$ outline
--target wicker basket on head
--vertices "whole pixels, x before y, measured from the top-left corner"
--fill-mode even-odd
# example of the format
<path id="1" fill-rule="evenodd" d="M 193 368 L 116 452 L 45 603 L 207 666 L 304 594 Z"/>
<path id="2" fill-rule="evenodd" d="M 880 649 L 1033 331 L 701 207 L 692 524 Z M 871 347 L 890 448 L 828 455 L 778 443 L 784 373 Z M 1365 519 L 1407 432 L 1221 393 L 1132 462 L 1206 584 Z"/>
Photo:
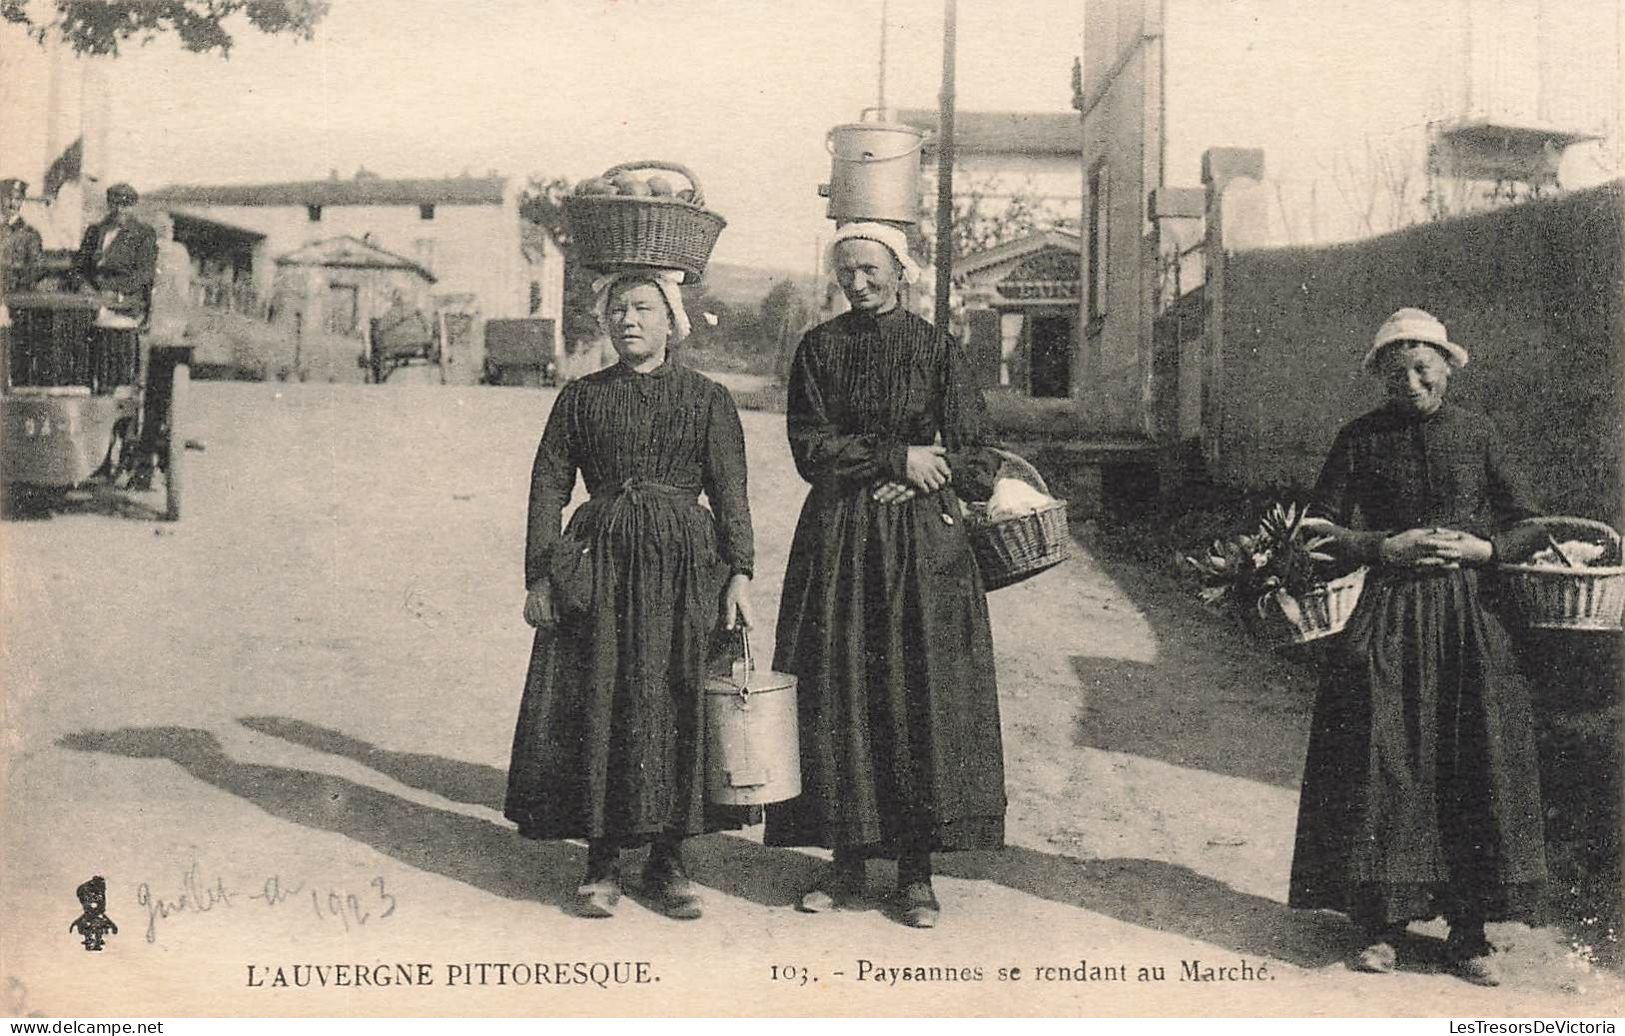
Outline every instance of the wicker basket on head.
<path id="1" fill-rule="evenodd" d="M 1605 546 L 1604 565 L 1583 567 L 1529 561 L 1499 564 L 1498 570 L 1517 605 L 1519 615 L 1527 626 L 1538 628 L 1610 631 L 1621 631 L 1625 600 L 1625 567 L 1621 563 L 1621 539 L 1619 533 L 1605 523 L 1578 517 L 1559 516 L 1530 519 L 1527 524 L 1543 526 L 1553 544 L 1561 539 L 1580 540 Z"/>
<path id="2" fill-rule="evenodd" d="M 625 163 L 612 167 L 602 175 L 607 179 L 619 173 L 648 169 L 677 172 L 691 184 L 692 200 L 669 196 L 571 195 L 563 199 L 564 213 L 580 261 L 588 268 L 603 271 L 627 268 L 676 269 L 684 271 L 692 281 L 701 278 L 715 243 L 726 222 L 723 216 L 705 209 L 703 190 L 694 172 L 677 163 L 651 160 Z"/>
<path id="3" fill-rule="evenodd" d="M 970 542 L 987 590 L 995 590 L 1015 584 L 1057 565 L 1069 558 L 1071 541 L 1068 526 L 1066 502 L 1057 500 L 1029 514 L 997 519 L 988 518 L 986 503 L 968 503 L 965 507 Z M 1039 472 L 1026 460 L 1008 451 L 996 448 L 1004 463 L 1000 466 L 1014 468 L 1024 480 L 1046 495 L 1049 489 Z"/>
<path id="4" fill-rule="evenodd" d="M 1341 633 L 1359 601 L 1369 569 L 1363 566 L 1349 573 L 1331 580 L 1323 587 L 1301 596 L 1290 595 L 1285 589 L 1279 589 L 1259 600 L 1255 612 L 1244 613 L 1248 625 L 1267 643 L 1277 648 L 1306 643 Z"/>

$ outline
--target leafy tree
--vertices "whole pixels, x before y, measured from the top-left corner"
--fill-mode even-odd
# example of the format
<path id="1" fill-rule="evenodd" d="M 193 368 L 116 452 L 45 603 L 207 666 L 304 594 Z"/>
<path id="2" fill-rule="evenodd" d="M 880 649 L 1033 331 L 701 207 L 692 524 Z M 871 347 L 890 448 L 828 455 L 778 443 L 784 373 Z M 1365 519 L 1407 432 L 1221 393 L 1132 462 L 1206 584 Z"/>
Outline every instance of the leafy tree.
<path id="1" fill-rule="evenodd" d="M 1072 221 L 1062 217 L 1053 206 L 1039 196 L 1030 182 L 1007 194 L 997 191 L 997 184 L 990 176 L 975 180 L 956 167 L 952 220 L 954 257 L 960 258 L 1019 239 L 1042 228 L 1068 226 Z M 920 219 L 913 244 L 927 263 L 935 260 L 936 195 L 934 187 L 922 192 Z"/>
<path id="2" fill-rule="evenodd" d="M 187 51 L 228 55 L 235 39 L 224 23 L 241 12 L 255 29 L 268 34 L 287 34 L 307 40 L 313 38 L 315 27 L 329 10 L 329 0 L 54 0 L 49 6 L 54 15 L 43 19 L 29 8 L 46 6 L 24 0 L 0 0 L 0 18 L 9 23 L 23 25 L 35 40 L 43 44 L 53 29 L 79 54 L 117 56 L 121 44 L 134 40 L 141 46 L 166 33 L 173 32 Z"/>
<path id="3" fill-rule="evenodd" d="M 564 178 L 543 179 L 533 175 L 520 195 L 519 210 L 521 217 L 548 230 L 559 244 L 565 256 L 565 268 L 563 310 L 561 334 L 568 350 L 573 351 L 581 344 L 593 340 L 599 333 L 597 318 L 593 311 L 592 272 L 579 263 L 563 212 L 563 199 L 571 193 L 572 184 Z"/>

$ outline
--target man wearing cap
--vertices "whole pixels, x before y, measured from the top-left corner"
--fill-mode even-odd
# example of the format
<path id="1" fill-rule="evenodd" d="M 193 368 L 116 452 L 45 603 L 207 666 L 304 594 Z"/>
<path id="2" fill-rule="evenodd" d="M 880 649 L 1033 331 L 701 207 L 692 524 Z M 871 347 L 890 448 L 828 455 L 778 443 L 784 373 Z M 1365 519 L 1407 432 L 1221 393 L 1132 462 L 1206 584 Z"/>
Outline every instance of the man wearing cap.
<path id="1" fill-rule="evenodd" d="M 26 196 L 28 185 L 19 178 L 0 179 L 0 298 L 9 293 L 30 290 L 39 276 L 42 242 L 40 234 L 21 217 L 21 205 Z"/>
<path id="2" fill-rule="evenodd" d="M 80 283 L 108 296 L 115 310 L 143 314 L 147 311 L 156 272 L 157 247 L 155 230 L 133 217 L 132 208 L 138 199 L 136 191 L 126 183 L 117 183 L 107 190 L 108 213 L 103 220 L 87 228 L 76 256 L 74 270 Z"/>
<path id="3" fill-rule="evenodd" d="M 1356 611 L 1328 654 L 1313 719 L 1302 789 L 1289 895 L 1293 908 L 1341 910 L 1363 930 L 1351 967 L 1385 974 L 1415 957 L 1408 923 L 1442 915 L 1449 924 L 1446 956 L 1461 977 L 1484 986 L 1501 981 L 1485 922 L 1526 918 L 1538 906 L 1545 868 L 1539 773 L 1530 693 L 1514 662 L 1509 638 L 1481 581 L 1481 569 L 1498 557 L 1518 556 L 1540 527 L 1517 524 L 1539 511 L 1509 462 L 1488 418 L 1445 401 L 1448 382 L 1470 357 L 1435 317 L 1420 309 L 1404 308 L 1384 321 L 1361 365 L 1385 384 L 1386 403 L 1347 424 L 1338 432 L 1315 489 L 1313 528 L 1328 535 L 1341 557 L 1370 566 Z"/>

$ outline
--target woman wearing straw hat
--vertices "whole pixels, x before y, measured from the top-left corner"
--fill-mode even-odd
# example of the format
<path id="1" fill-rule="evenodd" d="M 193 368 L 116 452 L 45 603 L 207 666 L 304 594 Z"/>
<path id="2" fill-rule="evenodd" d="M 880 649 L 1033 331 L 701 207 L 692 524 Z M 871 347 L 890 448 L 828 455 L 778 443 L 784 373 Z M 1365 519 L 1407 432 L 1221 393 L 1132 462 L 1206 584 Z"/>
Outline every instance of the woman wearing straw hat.
<path id="1" fill-rule="evenodd" d="M 821 912 L 860 895 L 867 856 L 886 855 L 898 860 L 897 905 L 902 922 L 920 928 L 935 925 L 940 909 L 932 884 L 931 852 L 1002 847 L 1006 799 L 991 637 L 984 592 L 955 499 L 987 500 L 999 460 L 981 441 L 982 397 L 970 383 L 960 346 L 902 306 L 898 289 L 918 274 L 900 229 L 868 221 L 841 227 L 833 245 L 833 269 L 853 310 L 810 330 L 797 349 L 789 379 L 787 426 L 797 471 L 811 484 L 792 543 L 777 628 L 774 669 L 798 675 L 803 795 L 768 809 L 767 844 L 833 848 L 834 866 L 799 901 L 803 911 Z"/>
<path id="2" fill-rule="evenodd" d="M 575 904 L 581 916 L 608 917 L 622 894 L 617 862 L 622 848 L 653 843 L 642 877 L 643 891 L 671 917 L 698 918 L 703 905 L 685 869 L 680 846 L 689 835 L 741 825 L 745 816 L 704 804 L 704 690 L 707 648 L 715 628 L 752 624 L 748 592 L 754 562 L 742 427 L 731 395 L 722 386 L 671 361 L 670 348 L 689 332 L 675 271 L 635 271 L 602 277 L 595 285 L 597 310 L 620 362 L 562 388 L 545 425 L 533 468 L 525 565 L 525 620 L 538 628 L 514 741 L 505 812 L 527 838 L 588 840 L 588 859 Z M 590 496 L 561 534 L 561 516 L 580 472 Z"/>
<path id="3" fill-rule="evenodd" d="M 1461 978 L 1487 986 L 1500 981 L 1484 922 L 1521 916 L 1533 906 L 1545 876 L 1538 766 L 1529 693 L 1514 665 L 1507 631 L 1487 604 L 1478 569 L 1514 548 L 1508 527 L 1538 510 L 1507 464 L 1489 420 L 1444 400 L 1451 373 L 1468 363 L 1468 350 L 1450 340 L 1442 323 L 1421 309 L 1397 310 L 1380 328 L 1362 366 L 1385 382 L 1387 403 L 1346 425 L 1336 437 L 1315 489 L 1316 506 L 1338 550 L 1374 567 L 1343 636 L 1331 650 L 1315 710 L 1303 783 L 1290 891 L 1292 907 L 1342 910 L 1361 926 L 1365 940 L 1350 964 L 1360 971 L 1389 972 L 1399 963 L 1407 922 L 1442 915 L 1449 921 L 1448 956 Z"/>

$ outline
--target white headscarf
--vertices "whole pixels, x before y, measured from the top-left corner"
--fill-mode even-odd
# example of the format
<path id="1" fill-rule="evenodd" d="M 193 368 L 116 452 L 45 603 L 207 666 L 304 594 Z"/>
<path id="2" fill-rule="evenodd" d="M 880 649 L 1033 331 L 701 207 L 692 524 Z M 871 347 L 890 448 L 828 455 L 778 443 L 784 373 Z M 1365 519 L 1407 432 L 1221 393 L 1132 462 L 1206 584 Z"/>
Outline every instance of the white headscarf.
<path id="1" fill-rule="evenodd" d="M 899 228 L 876 222 L 859 222 L 848 224 L 838 229 L 830 246 L 829 264 L 833 270 L 835 259 L 835 249 L 842 241 L 855 239 L 868 240 L 881 244 L 890 251 L 902 268 L 902 276 L 905 283 L 913 284 L 920 276 L 920 268 L 909 254 L 906 235 Z"/>
<path id="2" fill-rule="evenodd" d="M 607 304 L 610 291 L 617 282 L 625 279 L 648 280 L 656 286 L 665 301 L 671 317 L 673 326 L 672 342 L 679 341 L 689 336 L 691 328 L 682 300 L 680 289 L 685 277 L 684 272 L 679 270 L 656 269 L 652 270 L 623 270 L 598 277 L 592 283 L 594 298 L 594 312 L 607 333 Z"/>

